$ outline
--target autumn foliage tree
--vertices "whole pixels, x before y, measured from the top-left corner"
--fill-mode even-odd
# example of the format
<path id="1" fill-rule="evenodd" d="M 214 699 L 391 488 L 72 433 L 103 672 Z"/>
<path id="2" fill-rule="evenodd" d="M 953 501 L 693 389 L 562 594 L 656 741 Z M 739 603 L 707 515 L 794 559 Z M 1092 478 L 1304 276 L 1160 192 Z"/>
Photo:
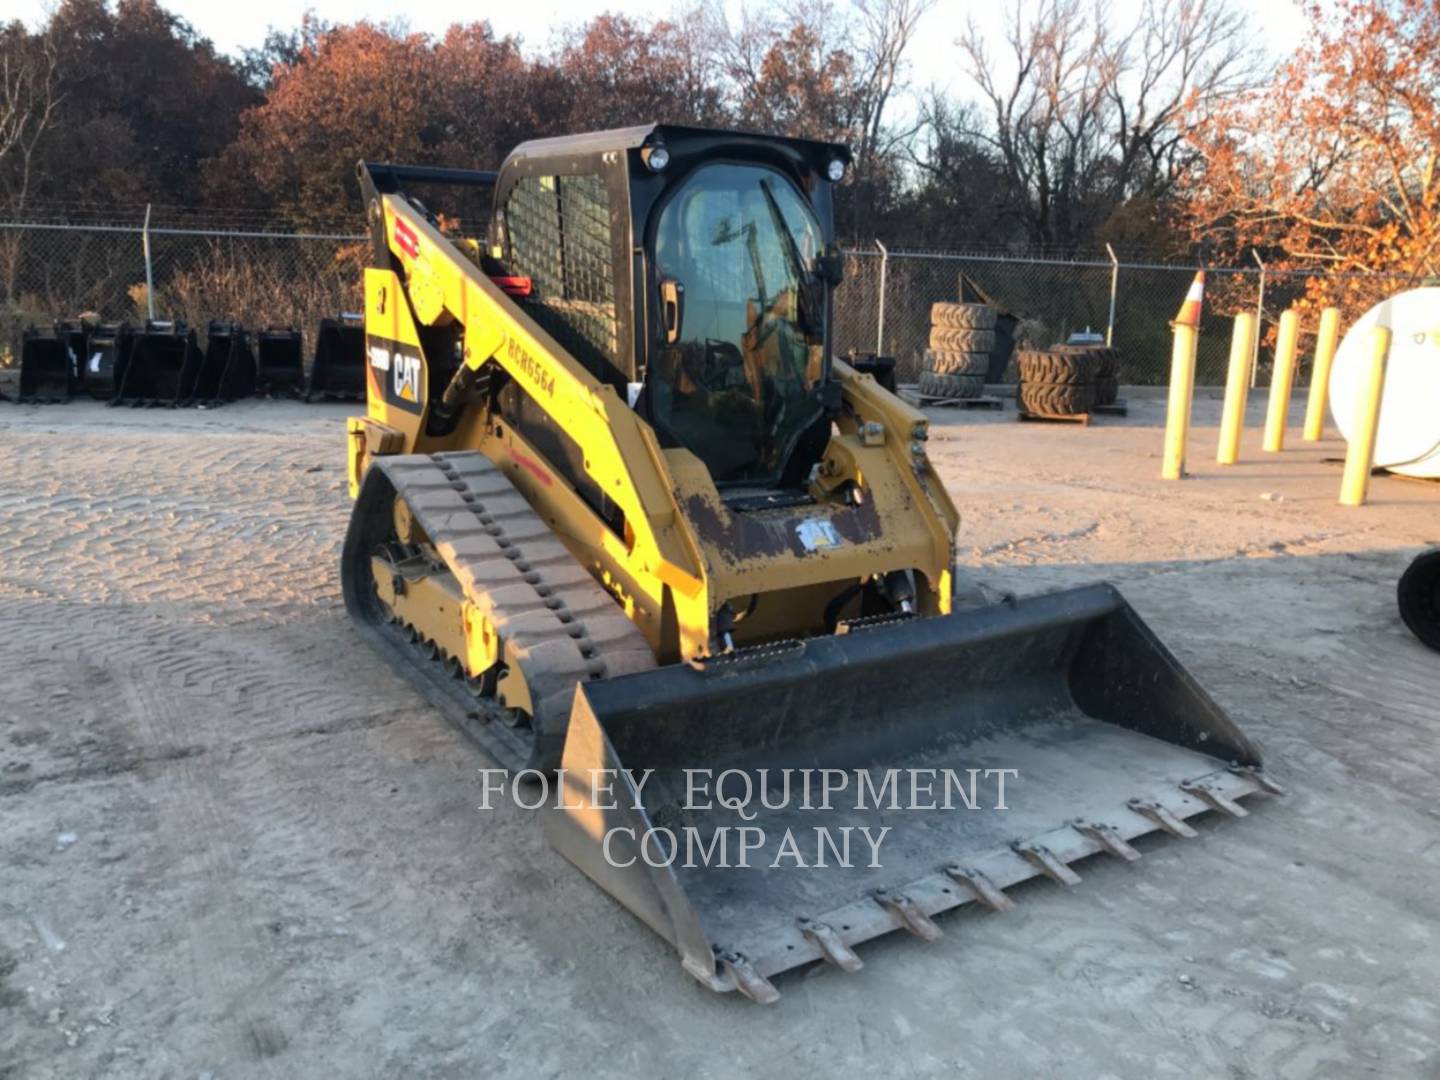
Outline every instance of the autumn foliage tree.
<path id="1" fill-rule="evenodd" d="M 37 148 L 31 192 L 33 200 L 101 202 L 115 200 L 195 205 L 202 199 L 204 165 L 235 138 L 239 113 L 260 99 L 233 64 L 188 24 L 153 0 L 123 0 L 111 5 L 99 0 L 63 0 L 42 32 L 55 48 L 57 105 L 45 140 Z"/>
<path id="2" fill-rule="evenodd" d="M 1332 9 L 1315 4 L 1309 9 L 1314 31 L 1307 45 L 1283 67 L 1273 85 L 1242 96 L 1203 117 L 1192 139 L 1200 153 L 1184 184 L 1186 218 L 1195 242 L 1207 245 L 1217 257 L 1242 258 L 1253 247 L 1278 265 L 1340 271 L 1384 271 L 1393 276 L 1383 283 L 1317 274 L 1309 283 L 1309 300 L 1369 301 L 1374 290 L 1391 291 L 1405 283 L 1440 275 L 1440 7 L 1432 0 L 1340 0 Z"/>
<path id="3" fill-rule="evenodd" d="M 511 116 L 514 102 L 506 100 L 507 80 L 522 63 L 514 40 L 493 38 L 487 26 L 455 27 L 441 40 L 366 21 L 305 35 L 293 60 L 276 64 L 265 100 L 242 115 L 239 134 L 211 170 L 213 198 L 231 204 L 260 201 L 296 223 L 333 218 L 355 204 L 354 167 L 360 158 L 434 164 L 474 164 L 477 155 L 496 153 L 503 133 L 476 121 Z"/>

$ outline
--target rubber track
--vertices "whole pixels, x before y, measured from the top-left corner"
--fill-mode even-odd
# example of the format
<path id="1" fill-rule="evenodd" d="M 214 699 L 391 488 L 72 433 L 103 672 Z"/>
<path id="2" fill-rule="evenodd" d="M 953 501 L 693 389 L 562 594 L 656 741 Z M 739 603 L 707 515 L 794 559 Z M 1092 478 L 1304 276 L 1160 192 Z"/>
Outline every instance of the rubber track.
<path id="1" fill-rule="evenodd" d="M 371 465 L 353 512 L 342 555 L 342 582 L 347 608 L 362 635 L 431 701 L 507 768 L 555 768 L 559 763 L 577 682 L 654 668 L 654 656 L 641 632 L 573 556 L 491 460 L 476 451 L 379 457 Z M 529 729 L 499 724 L 503 712 L 496 701 L 476 698 L 460 679 L 411 644 L 406 630 L 391 623 L 375 594 L 370 560 L 376 548 L 390 537 L 393 496 L 401 496 L 470 601 L 481 609 L 516 655 L 535 706 Z"/>

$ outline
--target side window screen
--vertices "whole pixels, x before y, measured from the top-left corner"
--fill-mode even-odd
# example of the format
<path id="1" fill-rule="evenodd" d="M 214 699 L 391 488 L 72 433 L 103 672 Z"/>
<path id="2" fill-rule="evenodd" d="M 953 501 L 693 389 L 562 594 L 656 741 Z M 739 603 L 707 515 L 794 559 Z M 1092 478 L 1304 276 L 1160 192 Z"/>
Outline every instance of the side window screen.
<path id="1" fill-rule="evenodd" d="M 529 177 L 521 180 L 508 195 L 504 206 L 511 272 L 531 277 L 534 292 L 525 304 L 530 315 L 566 349 L 597 376 L 613 379 L 618 353 L 618 342 L 608 192 L 603 178 L 597 175 Z"/>

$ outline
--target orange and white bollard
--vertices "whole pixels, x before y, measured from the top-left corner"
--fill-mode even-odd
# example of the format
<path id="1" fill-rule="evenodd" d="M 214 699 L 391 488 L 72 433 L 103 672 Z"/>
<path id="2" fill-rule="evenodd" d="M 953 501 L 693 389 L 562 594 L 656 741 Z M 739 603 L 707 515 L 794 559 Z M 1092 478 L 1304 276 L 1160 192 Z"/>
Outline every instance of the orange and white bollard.
<path id="1" fill-rule="evenodd" d="M 1279 452 L 1283 450 L 1292 389 L 1299 331 L 1299 313 L 1291 308 L 1282 314 L 1279 324 L 1274 366 L 1269 393 L 1268 409 L 1262 449 L 1267 452 Z"/>
<path id="2" fill-rule="evenodd" d="M 1248 396 L 1250 370 L 1256 323 L 1254 315 L 1247 312 L 1236 315 L 1232 339 L 1217 458 L 1218 464 L 1231 465 L 1238 461 Z"/>
<path id="3" fill-rule="evenodd" d="M 1178 480 L 1184 476 L 1185 457 L 1192 409 L 1196 359 L 1205 278 L 1204 271 L 1198 271 L 1172 327 L 1174 337 L 1161 479 Z"/>
<path id="4" fill-rule="evenodd" d="M 1340 310 L 1334 307 L 1327 307 L 1322 312 L 1320 321 L 1303 433 L 1304 441 L 1315 442 L 1323 437 L 1325 414 L 1328 404 L 1328 385 L 1340 335 Z"/>
<path id="5" fill-rule="evenodd" d="M 1389 327 L 1375 326 L 1371 332 L 1369 369 L 1357 416 L 1358 425 L 1348 445 L 1339 501 L 1342 506 L 1360 507 L 1367 501 L 1392 333 Z"/>

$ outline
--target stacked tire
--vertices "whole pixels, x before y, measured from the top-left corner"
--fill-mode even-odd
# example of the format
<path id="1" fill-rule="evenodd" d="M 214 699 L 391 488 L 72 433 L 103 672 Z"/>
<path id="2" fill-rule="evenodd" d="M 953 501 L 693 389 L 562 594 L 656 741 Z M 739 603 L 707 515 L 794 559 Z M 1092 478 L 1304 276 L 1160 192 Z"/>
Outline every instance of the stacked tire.
<path id="1" fill-rule="evenodd" d="M 1119 350 L 1109 347 L 1099 347 L 1092 350 L 1097 359 L 1097 373 L 1095 378 L 1096 396 L 1096 406 L 1112 405 L 1117 400 L 1119 384 L 1118 376 Z"/>
<path id="2" fill-rule="evenodd" d="M 1066 417 L 1090 413 L 1097 406 L 1097 386 L 1101 365 L 1095 349 L 1066 346 L 1056 346 L 1044 351 L 1022 350 L 1017 356 L 1019 379 L 1017 394 L 1018 407 L 1022 412 L 1037 416 Z"/>
<path id="3" fill-rule="evenodd" d="M 918 388 L 921 396 L 963 400 L 982 397 L 991 354 L 995 344 L 996 311 L 991 307 L 980 304 L 940 302 L 932 306 L 930 335 Z"/>

